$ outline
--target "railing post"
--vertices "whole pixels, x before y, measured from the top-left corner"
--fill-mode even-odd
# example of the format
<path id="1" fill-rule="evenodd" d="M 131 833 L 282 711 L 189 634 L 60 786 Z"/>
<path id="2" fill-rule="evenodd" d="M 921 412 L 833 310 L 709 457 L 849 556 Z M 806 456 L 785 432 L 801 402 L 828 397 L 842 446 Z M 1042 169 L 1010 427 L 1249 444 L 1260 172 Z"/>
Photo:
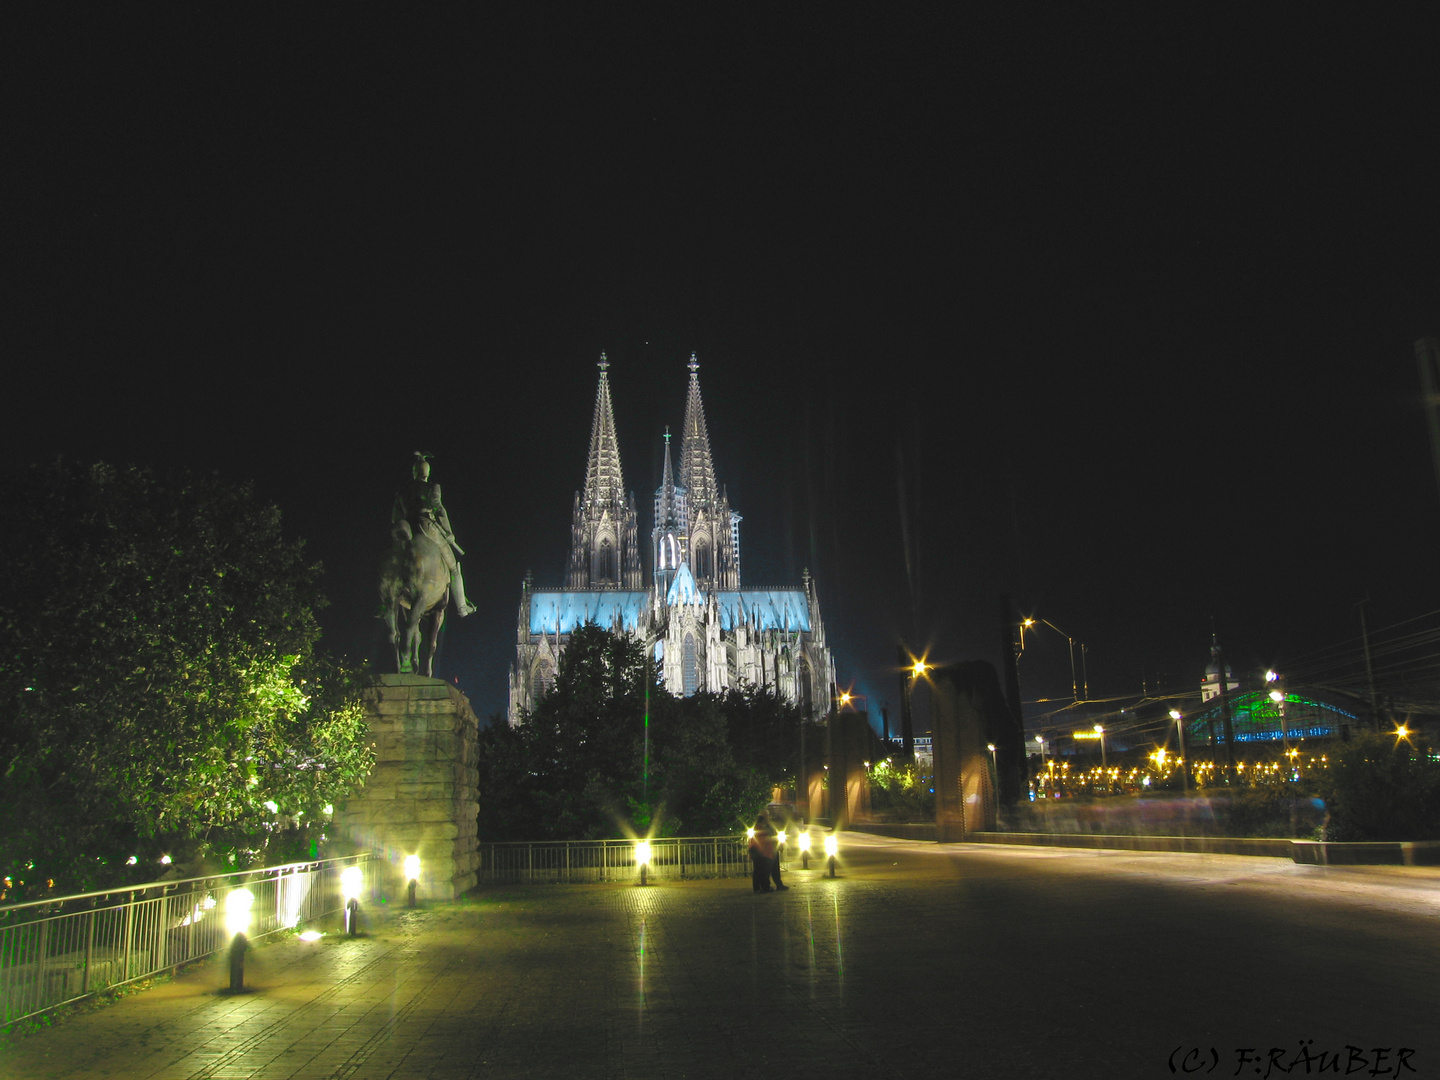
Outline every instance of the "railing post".
<path id="1" fill-rule="evenodd" d="M 128 894 L 128 900 L 126 906 L 126 922 L 123 954 L 123 980 L 128 981 L 131 977 L 132 953 L 135 907 L 135 895 L 133 891 Z"/>
<path id="2" fill-rule="evenodd" d="M 96 912 L 93 906 L 88 913 L 88 922 L 83 976 L 81 993 L 86 993 L 90 991 Z"/>

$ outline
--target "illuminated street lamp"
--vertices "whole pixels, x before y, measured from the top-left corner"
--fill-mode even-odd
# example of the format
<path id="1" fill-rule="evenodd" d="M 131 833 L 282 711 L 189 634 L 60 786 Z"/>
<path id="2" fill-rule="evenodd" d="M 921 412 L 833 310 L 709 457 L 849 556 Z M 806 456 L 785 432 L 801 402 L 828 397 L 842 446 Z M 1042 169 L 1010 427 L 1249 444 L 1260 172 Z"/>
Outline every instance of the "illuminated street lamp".
<path id="1" fill-rule="evenodd" d="M 225 903 L 225 921 L 227 932 L 233 935 L 229 953 L 230 965 L 230 992 L 237 993 L 243 990 L 244 972 L 244 957 L 248 944 L 247 932 L 250 926 L 251 914 L 254 903 L 254 895 L 247 889 L 243 887 L 232 890 L 227 896 Z"/>
<path id="2" fill-rule="evenodd" d="M 836 877 L 836 859 L 838 852 L 838 838 L 832 833 L 825 836 L 825 850 L 828 861 L 828 876 L 832 878 Z"/>
<path id="3" fill-rule="evenodd" d="M 1076 640 L 1045 618 L 1037 620 L 1067 639 L 1072 677 L 1072 699 L 1076 704 L 1080 701 L 1074 653 Z M 1026 618 L 1020 623 L 1021 649 L 1023 653 L 1024 633 L 1025 629 L 1036 625 L 1036 618 Z M 1080 647 L 1082 655 L 1082 666 L 1086 661 L 1087 647 L 1082 643 Z M 1084 679 L 1087 701 L 1088 699 L 1088 668 Z"/>
<path id="4" fill-rule="evenodd" d="M 346 933 L 350 936 L 358 936 L 359 895 L 363 889 L 363 872 L 358 865 L 350 865 L 341 873 L 341 884 L 342 894 L 345 900 L 344 913 Z"/>
<path id="5" fill-rule="evenodd" d="M 1107 763 L 1105 737 L 1105 732 L 1103 726 L 1098 723 L 1094 725 L 1094 730 L 1099 740 L 1102 753 L 1102 770 L 1107 767 Z"/>
<path id="6" fill-rule="evenodd" d="M 420 859 L 418 854 L 407 855 L 404 861 L 404 872 L 408 882 L 407 890 L 408 894 L 408 907 L 416 908 L 416 892 L 418 880 L 420 873 Z"/>
<path id="7" fill-rule="evenodd" d="M 898 661 L 902 675 L 901 698 L 901 727 L 902 743 L 906 759 L 914 763 L 914 733 L 912 709 L 913 705 L 912 699 L 914 684 L 921 677 L 934 668 L 922 658 L 916 658 L 902 639 L 898 649 Z"/>
<path id="8" fill-rule="evenodd" d="M 652 856 L 651 843 L 647 840 L 639 840 L 635 846 L 635 860 L 640 869 L 640 885 L 645 886 L 647 882 L 647 870 Z"/>
<path id="9" fill-rule="evenodd" d="M 1178 709 L 1171 709 L 1168 714 L 1175 721 L 1177 732 L 1177 744 L 1178 760 L 1182 777 L 1182 785 L 1184 793 L 1188 796 L 1188 766 L 1186 748 L 1184 742 L 1183 715 Z"/>

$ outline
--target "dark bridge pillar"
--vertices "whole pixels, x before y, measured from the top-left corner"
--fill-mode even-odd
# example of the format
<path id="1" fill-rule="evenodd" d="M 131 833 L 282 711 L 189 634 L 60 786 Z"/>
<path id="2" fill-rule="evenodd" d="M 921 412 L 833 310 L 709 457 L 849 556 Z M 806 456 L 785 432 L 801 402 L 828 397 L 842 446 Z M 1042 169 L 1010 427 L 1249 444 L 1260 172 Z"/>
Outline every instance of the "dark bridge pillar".
<path id="1" fill-rule="evenodd" d="M 941 842 L 960 842 L 974 831 L 994 830 L 996 823 L 997 792 L 992 781 L 987 733 L 1004 720 L 1007 711 L 994 667 L 985 662 L 967 662 L 937 669 L 933 675 L 932 710 L 932 741 L 936 803 L 937 839 Z"/>

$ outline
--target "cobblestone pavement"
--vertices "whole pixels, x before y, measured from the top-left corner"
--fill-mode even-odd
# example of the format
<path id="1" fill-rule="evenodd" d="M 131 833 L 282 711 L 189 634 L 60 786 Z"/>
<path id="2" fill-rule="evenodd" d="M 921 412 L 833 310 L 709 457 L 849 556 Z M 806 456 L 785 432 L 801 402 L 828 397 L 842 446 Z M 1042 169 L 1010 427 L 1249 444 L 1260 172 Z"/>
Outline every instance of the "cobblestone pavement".
<path id="1" fill-rule="evenodd" d="M 311 945 L 292 938 L 251 951 L 244 996 L 222 996 L 223 960 L 0 1047 L 0 1078 L 185 1080 L 455 1077 L 904 1077 L 1440 1076 L 1440 870 L 1307 868 L 1276 859 L 962 845 L 942 847 L 847 834 L 839 877 L 791 868 L 789 892 L 753 896 L 747 880 L 490 888 L 459 904 L 381 916 L 356 940 L 333 934 Z"/>

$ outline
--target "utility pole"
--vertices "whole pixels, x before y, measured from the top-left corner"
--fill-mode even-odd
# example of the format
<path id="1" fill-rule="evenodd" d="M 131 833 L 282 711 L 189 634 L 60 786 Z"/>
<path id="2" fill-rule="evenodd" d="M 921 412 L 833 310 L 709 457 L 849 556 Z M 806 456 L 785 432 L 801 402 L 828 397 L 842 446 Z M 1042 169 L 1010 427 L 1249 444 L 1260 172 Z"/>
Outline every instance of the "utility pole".
<path id="1" fill-rule="evenodd" d="M 1020 800 L 1022 793 L 1028 790 L 1028 761 L 1026 752 L 1023 716 L 1018 675 L 1017 648 L 1012 604 L 1008 593 L 1000 596 L 1002 661 L 1004 665 L 1005 693 L 1009 705 L 1008 730 L 999 742 L 1007 761 L 1005 772 L 999 778 L 1001 801 L 1008 806 Z"/>
<path id="2" fill-rule="evenodd" d="M 901 731 L 904 756 L 908 762 L 914 762 L 914 739 L 911 695 L 914 676 L 913 662 L 905 642 L 902 638 L 897 654 L 901 672 Z"/>
<path id="3" fill-rule="evenodd" d="M 1360 612 L 1361 630 L 1367 682 L 1372 710 L 1372 723 L 1377 732 L 1381 729 L 1381 710 L 1377 686 L 1373 669 L 1366 609 L 1371 600 L 1368 596 L 1356 605 Z"/>
<path id="4" fill-rule="evenodd" d="M 1235 774 L 1234 732 L 1228 692 L 1228 678 L 1221 648 L 1218 643 L 1218 639 L 1213 639 L 1212 651 L 1217 669 L 1221 713 L 1226 747 L 1226 767 L 1227 783 L 1234 783 Z"/>
<path id="5" fill-rule="evenodd" d="M 1440 341 L 1433 337 L 1421 337 L 1414 344 L 1421 384 L 1423 401 L 1426 413 L 1437 485 L 1437 492 L 1440 492 Z"/>

